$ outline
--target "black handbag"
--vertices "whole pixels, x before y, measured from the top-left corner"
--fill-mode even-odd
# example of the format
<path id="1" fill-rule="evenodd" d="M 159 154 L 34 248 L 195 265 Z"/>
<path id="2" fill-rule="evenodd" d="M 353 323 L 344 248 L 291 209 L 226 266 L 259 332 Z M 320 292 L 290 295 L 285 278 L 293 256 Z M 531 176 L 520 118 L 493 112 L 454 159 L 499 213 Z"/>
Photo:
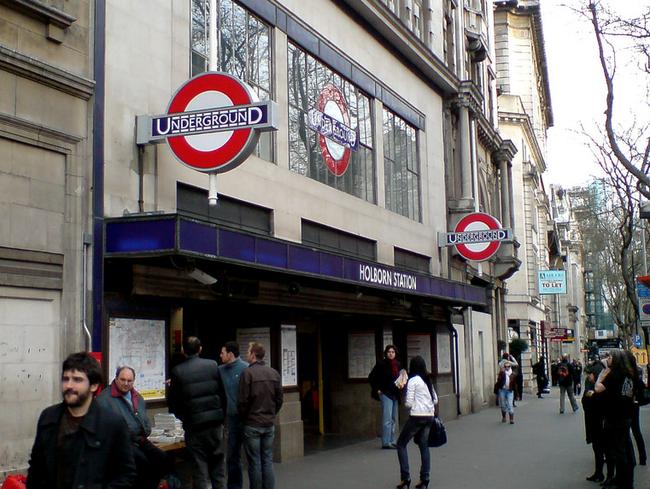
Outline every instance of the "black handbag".
<path id="1" fill-rule="evenodd" d="M 428 444 L 429 447 L 439 447 L 447 443 L 447 437 L 446 430 L 442 422 L 439 417 L 434 417 L 429 433 Z"/>

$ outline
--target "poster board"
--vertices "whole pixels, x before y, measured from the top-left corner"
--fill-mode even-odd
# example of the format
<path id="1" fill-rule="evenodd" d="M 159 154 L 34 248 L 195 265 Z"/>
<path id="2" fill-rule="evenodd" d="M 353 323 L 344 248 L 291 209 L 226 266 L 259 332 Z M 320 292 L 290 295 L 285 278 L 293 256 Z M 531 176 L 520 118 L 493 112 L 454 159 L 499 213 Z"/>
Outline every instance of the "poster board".
<path id="1" fill-rule="evenodd" d="M 297 372 L 297 352 L 296 329 L 296 325 L 281 325 L 281 367 L 282 387 L 294 387 L 298 385 Z"/>
<path id="2" fill-rule="evenodd" d="M 355 332 L 348 334 L 348 379 L 366 379 L 376 362 L 375 332 Z"/>
<path id="3" fill-rule="evenodd" d="M 437 358 L 437 373 L 442 374 L 451 373 L 452 369 L 451 360 L 450 334 L 438 332 L 436 336 Z"/>
<path id="4" fill-rule="evenodd" d="M 390 345 L 394 344 L 392 327 L 388 326 L 385 326 L 383 330 L 383 340 L 382 353 L 388 345 Z"/>
<path id="5" fill-rule="evenodd" d="M 426 367 L 429 372 L 432 370 L 431 355 L 431 335 L 428 333 L 413 333 L 407 335 L 407 364 L 409 364 L 412 357 L 419 355 L 426 361 Z"/>
<path id="6" fill-rule="evenodd" d="M 113 380 L 117 366 L 127 364 L 136 370 L 135 387 L 145 400 L 165 399 L 165 371 L 166 359 L 165 336 L 165 320 L 157 319 L 139 318 L 109 317 L 109 351 L 108 368 L 109 382 Z"/>
<path id="7" fill-rule="evenodd" d="M 240 351 L 245 359 L 246 357 L 246 353 L 250 342 L 256 342 L 261 344 L 266 351 L 264 361 L 267 366 L 273 366 L 273 360 L 271 352 L 271 329 L 268 327 L 257 327 L 255 328 L 241 328 L 237 329 L 236 336 L 237 341 L 240 347 Z"/>

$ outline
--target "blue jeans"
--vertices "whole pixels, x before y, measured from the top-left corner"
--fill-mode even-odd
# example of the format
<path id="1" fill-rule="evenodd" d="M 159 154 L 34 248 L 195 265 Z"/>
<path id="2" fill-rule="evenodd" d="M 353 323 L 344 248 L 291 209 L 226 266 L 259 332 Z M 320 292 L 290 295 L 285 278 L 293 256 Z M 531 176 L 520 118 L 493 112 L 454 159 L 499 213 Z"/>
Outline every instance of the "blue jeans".
<path id="1" fill-rule="evenodd" d="M 400 474 L 401 480 L 410 480 L 410 473 L 407 448 L 407 445 L 413 437 L 420 450 L 421 459 L 420 480 L 425 481 L 430 480 L 430 455 L 428 443 L 429 434 L 433 417 L 423 416 L 410 416 L 403 428 L 398 438 L 397 445 L 398 458 L 400 466 Z"/>
<path id="2" fill-rule="evenodd" d="M 226 461 L 228 478 L 227 481 L 227 489 L 242 489 L 243 483 L 241 452 L 243 441 L 243 424 L 237 416 L 227 416 L 227 431 L 228 429 L 227 454 Z"/>
<path id="3" fill-rule="evenodd" d="M 385 446 L 395 443 L 395 434 L 398 426 L 398 402 L 396 398 L 395 401 L 382 393 L 380 396 L 382 411 L 382 445 Z"/>
<path id="4" fill-rule="evenodd" d="M 498 393 L 499 403 L 500 408 L 503 415 L 505 416 L 506 413 L 513 415 L 514 413 L 513 401 L 514 397 L 514 392 L 506 389 L 500 388 Z"/>
<path id="5" fill-rule="evenodd" d="M 274 426 L 266 427 L 260 427 L 244 425 L 243 432 L 244 446 L 248 464 L 248 472 L 250 485 L 250 489 L 274 489 L 275 482 L 273 468 L 273 458 Z"/>

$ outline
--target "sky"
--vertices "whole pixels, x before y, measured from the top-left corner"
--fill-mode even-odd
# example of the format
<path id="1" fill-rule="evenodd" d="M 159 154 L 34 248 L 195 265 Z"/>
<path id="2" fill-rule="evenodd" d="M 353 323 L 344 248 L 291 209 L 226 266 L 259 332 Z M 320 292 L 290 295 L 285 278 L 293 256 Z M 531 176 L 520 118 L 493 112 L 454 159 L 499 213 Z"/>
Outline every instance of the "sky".
<path id="1" fill-rule="evenodd" d="M 565 187 L 584 184 L 602 173 L 585 142 L 585 138 L 581 133 L 581 126 L 590 132 L 594 132 L 596 122 L 603 124 L 604 118 L 606 88 L 598 57 L 597 47 L 591 24 L 570 8 L 585 4 L 584 0 L 541 0 L 542 18 L 554 121 L 554 126 L 548 130 L 547 171 L 544 175 L 545 182 L 559 184 Z M 625 57 L 625 50 L 620 50 L 617 73 L 615 80 L 615 100 L 618 105 L 614 117 L 623 124 L 629 121 L 631 111 L 639 107 L 637 96 L 645 97 L 645 93 L 640 92 L 639 72 L 630 63 L 630 59 Z M 615 6 L 624 14 L 633 14 L 649 4 L 650 0 L 604 0 Z"/>

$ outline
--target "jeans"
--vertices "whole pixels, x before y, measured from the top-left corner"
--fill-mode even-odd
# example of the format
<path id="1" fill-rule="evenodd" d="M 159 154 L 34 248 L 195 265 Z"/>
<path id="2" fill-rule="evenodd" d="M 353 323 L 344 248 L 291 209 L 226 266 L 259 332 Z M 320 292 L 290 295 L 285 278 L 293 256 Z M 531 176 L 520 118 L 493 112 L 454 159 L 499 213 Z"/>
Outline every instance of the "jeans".
<path id="1" fill-rule="evenodd" d="M 225 489 L 225 469 L 223 443 L 223 425 L 195 430 L 190 430 L 185 432 L 185 439 L 187 451 L 191 456 L 194 470 L 192 476 L 194 484 L 194 489 Z"/>
<path id="2" fill-rule="evenodd" d="M 244 425 L 243 430 L 243 437 L 244 447 L 248 463 L 248 472 L 250 484 L 250 489 L 274 489 L 275 482 L 273 468 L 273 446 L 275 429 L 274 426 L 266 427 L 260 427 Z"/>
<path id="3" fill-rule="evenodd" d="M 398 458 L 400 466 L 400 474 L 401 480 L 410 480 L 410 471 L 408 458 L 407 445 L 413 437 L 420 450 L 421 459 L 420 481 L 428 481 L 430 478 L 430 455 L 428 443 L 429 433 L 433 419 L 432 417 L 422 416 L 410 416 L 403 428 L 398 438 L 397 445 Z"/>
<path id="4" fill-rule="evenodd" d="M 382 411 L 382 445 L 387 446 L 395 442 L 395 433 L 398 426 L 398 403 L 397 399 L 392 399 L 382 393 L 380 396 Z"/>
<path id="5" fill-rule="evenodd" d="M 560 412 L 563 413 L 565 409 L 565 395 L 568 395 L 573 411 L 578 411 L 578 405 L 575 399 L 573 386 L 572 384 L 568 386 L 564 386 L 560 385 Z"/>
<path id="6" fill-rule="evenodd" d="M 514 397 L 514 392 L 503 388 L 500 388 L 498 393 L 499 403 L 500 408 L 503 415 L 505 416 L 506 413 L 513 415 L 514 413 L 513 401 Z"/>
<path id="7" fill-rule="evenodd" d="M 237 416 L 228 416 L 227 419 L 227 454 L 226 461 L 228 477 L 227 484 L 227 489 L 242 489 L 243 483 L 241 452 L 243 441 L 243 424 Z"/>

